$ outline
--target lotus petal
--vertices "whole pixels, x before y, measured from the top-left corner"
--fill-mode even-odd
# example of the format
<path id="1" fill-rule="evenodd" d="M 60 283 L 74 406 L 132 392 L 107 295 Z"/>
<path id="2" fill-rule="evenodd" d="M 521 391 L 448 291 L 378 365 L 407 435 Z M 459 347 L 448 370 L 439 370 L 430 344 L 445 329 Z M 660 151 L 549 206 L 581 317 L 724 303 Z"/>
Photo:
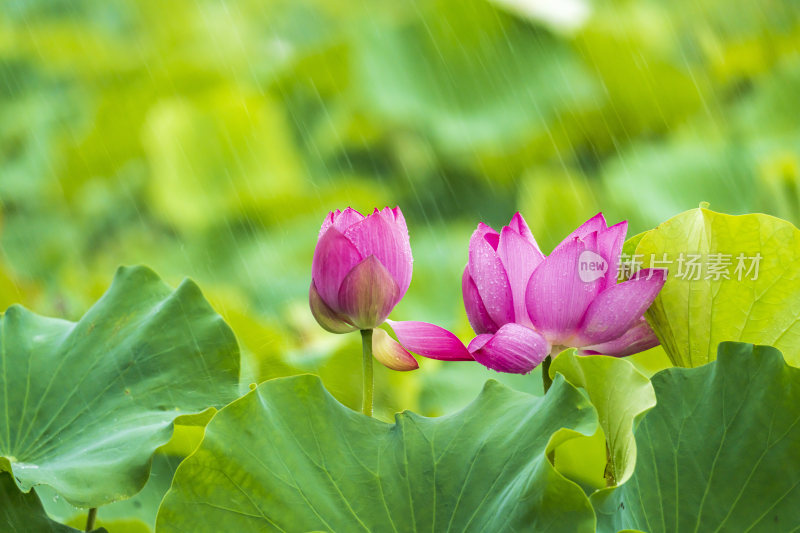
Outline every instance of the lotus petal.
<path id="1" fill-rule="evenodd" d="M 602 276 L 584 281 L 579 274 L 579 260 L 583 252 L 596 250 L 596 233 L 592 233 L 582 238 L 576 238 L 571 242 L 561 245 L 537 267 L 530 279 L 526 295 L 527 308 L 534 327 L 540 332 L 553 344 L 568 345 L 587 309 L 596 296 L 604 279 Z"/>
<path id="2" fill-rule="evenodd" d="M 329 227 L 319 240 L 316 247 L 312 263 L 312 280 L 321 298 L 334 311 L 339 311 L 338 302 L 339 291 L 343 278 L 364 258 L 352 243 L 334 227 Z"/>
<path id="3" fill-rule="evenodd" d="M 525 298 L 529 280 L 536 267 L 545 259 L 537 249 L 510 227 L 506 226 L 501 231 L 497 253 L 505 270 L 511 290 L 514 314 L 514 322 L 526 325 L 531 325 L 527 310 Z"/>
<path id="4" fill-rule="evenodd" d="M 501 327 L 494 335 L 487 339 L 488 335 L 483 335 L 480 341 L 471 343 L 472 353 L 474 359 L 488 368 L 501 372 L 523 374 L 527 374 L 542 362 L 549 355 L 551 347 L 542 335 L 530 328 L 518 324 L 510 323 Z"/>
<path id="5" fill-rule="evenodd" d="M 328 331 L 334 333 L 347 333 L 359 329 L 348 322 L 347 318 L 333 311 L 322 299 L 317 290 L 313 281 L 310 286 L 309 295 L 309 301 L 311 310 L 314 317 L 321 326 Z"/>
<path id="6" fill-rule="evenodd" d="M 396 283 L 388 271 L 375 256 L 370 255 L 352 269 L 344 279 L 340 288 L 338 300 L 341 313 L 349 317 L 350 321 L 360 329 L 372 329 L 383 323 L 399 299 L 399 290 Z"/>
<path id="7" fill-rule="evenodd" d="M 454 334 L 443 328 L 429 323 L 414 321 L 398 321 L 386 320 L 387 324 L 391 326 L 397 336 L 399 342 L 409 351 L 429 358 L 442 360 L 457 361 L 473 360 L 472 356 L 464 345 Z"/>
<path id="8" fill-rule="evenodd" d="M 654 347 L 660 344 L 659 340 L 645 319 L 641 318 L 638 322 L 621 336 L 605 343 L 583 347 L 577 353 L 580 355 L 607 355 L 617 357 L 621 357 L 631 355 Z"/>
<path id="9" fill-rule="evenodd" d="M 486 333 L 493 333 L 497 331 L 498 327 L 489 315 L 484 305 L 477 288 L 469 273 L 468 267 L 465 267 L 462 277 L 462 289 L 463 299 L 468 319 L 474 331 L 479 334 Z"/>
<path id="10" fill-rule="evenodd" d="M 396 223 L 392 223 L 376 209 L 374 213 L 348 227 L 343 234 L 352 243 L 363 257 L 373 255 L 383 264 L 397 284 L 400 290 L 399 299 L 404 295 L 410 284 L 412 273 L 412 255 L 407 232 Z"/>
<path id="11" fill-rule="evenodd" d="M 388 333 L 382 329 L 378 328 L 373 330 L 372 346 L 373 350 L 373 356 L 385 366 L 393 370 L 400 371 L 408 371 L 417 369 L 419 365 L 415 358 L 399 343 L 390 337 Z"/>
<path id="12" fill-rule="evenodd" d="M 603 343 L 618 338 L 637 323 L 660 291 L 666 280 L 666 269 L 644 269 L 636 273 L 630 280 L 613 286 L 600 293 L 594 300 L 588 308 L 582 322 L 577 335 L 577 346 L 593 345 Z"/>
<path id="13" fill-rule="evenodd" d="M 499 235 L 496 231 L 480 223 L 470 239 L 468 268 L 469 273 L 477 288 L 483 303 L 493 322 L 499 326 L 506 323 L 514 321 L 514 309 L 510 284 L 504 266 L 496 250 L 499 245 Z"/>

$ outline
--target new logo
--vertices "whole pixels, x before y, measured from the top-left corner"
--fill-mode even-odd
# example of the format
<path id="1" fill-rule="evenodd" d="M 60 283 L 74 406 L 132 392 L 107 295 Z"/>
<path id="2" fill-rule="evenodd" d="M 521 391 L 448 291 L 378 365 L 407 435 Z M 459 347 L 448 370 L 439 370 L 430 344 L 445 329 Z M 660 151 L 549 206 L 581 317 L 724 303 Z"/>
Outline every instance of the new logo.
<path id="1" fill-rule="evenodd" d="M 604 276 L 608 269 L 608 263 L 603 257 L 595 252 L 588 250 L 584 250 L 580 255 L 578 261 L 578 271 L 579 277 L 583 282 L 588 283 L 600 278 Z"/>

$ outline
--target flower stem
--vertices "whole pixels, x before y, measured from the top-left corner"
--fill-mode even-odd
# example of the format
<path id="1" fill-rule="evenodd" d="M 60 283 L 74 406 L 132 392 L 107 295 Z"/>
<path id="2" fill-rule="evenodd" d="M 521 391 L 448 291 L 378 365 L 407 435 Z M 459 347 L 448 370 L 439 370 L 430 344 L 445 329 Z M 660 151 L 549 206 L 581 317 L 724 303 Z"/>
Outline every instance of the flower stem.
<path id="1" fill-rule="evenodd" d="M 95 524 L 97 513 L 97 508 L 90 508 L 88 512 L 86 526 L 84 531 L 89 532 L 95 529 Z"/>
<path id="2" fill-rule="evenodd" d="M 372 329 L 365 329 L 360 331 L 362 336 L 363 374 L 363 393 L 362 412 L 368 416 L 372 416 L 373 410 L 373 392 L 374 388 L 373 371 L 372 339 L 373 333 Z"/>
<path id="3" fill-rule="evenodd" d="M 547 393 L 552 384 L 552 380 L 549 375 L 549 370 L 552 360 L 549 354 L 543 361 L 541 366 L 542 372 L 543 392 Z"/>

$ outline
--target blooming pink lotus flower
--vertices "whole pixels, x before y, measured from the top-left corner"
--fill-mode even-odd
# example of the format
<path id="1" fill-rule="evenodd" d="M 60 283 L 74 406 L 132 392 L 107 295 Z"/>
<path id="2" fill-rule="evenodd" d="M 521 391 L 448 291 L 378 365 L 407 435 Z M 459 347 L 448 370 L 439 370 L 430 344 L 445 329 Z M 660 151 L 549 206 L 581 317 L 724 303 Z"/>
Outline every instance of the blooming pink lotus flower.
<path id="1" fill-rule="evenodd" d="M 345 333 L 357 330 L 370 330 L 382 324 L 397 303 L 402 299 L 410 284 L 412 273 L 412 257 L 406 223 L 400 208 L 385 208 L 366 216 L 351 208 L 329 212 L 322 224 L 312 263 L 312 279 L 309 295 L 311 311 L 318 323 L 325 329 L 334 333 Z M 374 356 L 391 368 L 403 371 L 418 367 L 416 360 L 386 335 L 386 339 L 378 332 Z"/>
<path id="2" fill-rule="evenodd" d="M 549 355 L 554 356 L 567 347 L 580 348 L 579 354 L 629 355 L 657 345 L 659 341 L 642 316 L 665 283 L 666 269 L 643 269 L 623 283 L 616 283 L 620 255 L 627 231 L 626 221 L 607 228 L 602 212 L 591 218 L 563 240 L 548 257 L 543 255 L 522 216 L 518 212 L 499 233 L 481 222 L 470 239 L 468 262 L 462 278 L 463 297 L 468 318 L 477 335 L 466 347 L 448 330 L 423 322 L 389 322 L 402 345 L 410 351 L 435 359 L 458 360 L 475 360 L 496 371 L 527 374 Z"/>

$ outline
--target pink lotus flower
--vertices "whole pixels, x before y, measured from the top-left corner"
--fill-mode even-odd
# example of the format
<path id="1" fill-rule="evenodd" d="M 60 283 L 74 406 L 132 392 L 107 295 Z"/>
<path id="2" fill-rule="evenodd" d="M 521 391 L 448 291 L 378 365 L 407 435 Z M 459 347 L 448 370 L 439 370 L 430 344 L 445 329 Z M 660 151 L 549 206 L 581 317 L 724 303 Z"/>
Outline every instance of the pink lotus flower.
<path id="1" fill-rule="evenodd" d="M 580 348 L 579 354 L 629 355 L 657 345 L 659 341 L 642 316 L 665 283 L 666 269 L 643 269 L 623 283 L 616 283 L 620 255 L 627 230 L 626 221 L 608 228 L 601 213 L 591 218 L 563 240 L 547 258 L 543 255 L 522 216 L 518 212 L 500 233 L 481 223 L 471 237 L 468 261 L 462 279 L 463 298 L 469 320 L 477 336 L 466 346 L 447 330 L 424 322 L 389 322 L 402 345 L 411 351 L 430 358 L 450 360 L 475 360 L 491 369 L 512 373 L 528 373 L 549 355 L 554 356 L 567 347 Z"/>
<path id="2" fill-rule="evenodd" d="M 334 333 L 345 333 L 357 330 L 369 330 L 381 325 L 409 288 L 412 274 L 412 257 L 405 220 L 400 209 L 387 207 L 366 217 L 352 208 L 330 212 L 322 223 L 312 263 L 312 279 L 309 295 L 311 311 L 318 323 L 325 329 Z M 419 367 L 416 360 L 386 335 L 381 331 L 376 338 L 374 356 L 386 365 L 397 370 L 408 370 Z"/>

